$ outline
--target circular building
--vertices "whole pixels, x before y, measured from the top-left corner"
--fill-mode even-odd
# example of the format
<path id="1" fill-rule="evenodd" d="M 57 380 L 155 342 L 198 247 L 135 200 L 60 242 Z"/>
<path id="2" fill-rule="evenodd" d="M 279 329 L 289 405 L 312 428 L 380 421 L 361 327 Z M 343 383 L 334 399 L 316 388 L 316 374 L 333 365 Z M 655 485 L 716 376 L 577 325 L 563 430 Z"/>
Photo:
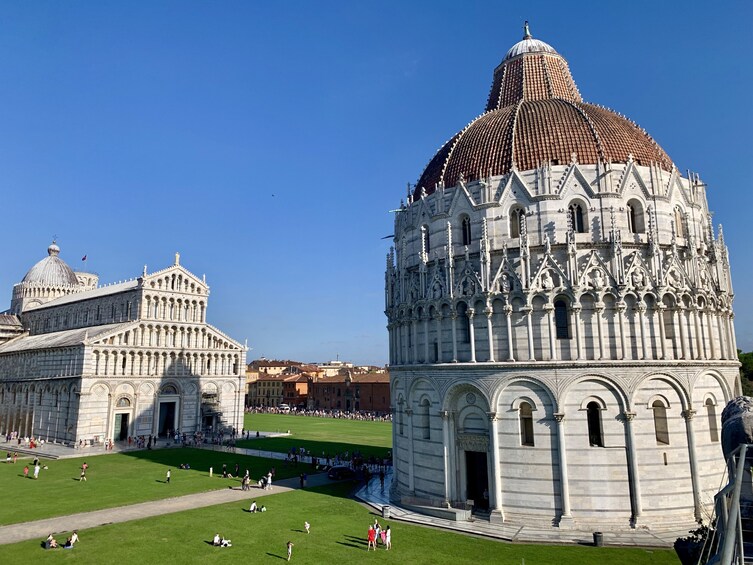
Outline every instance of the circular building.
<path id="1" fill-rule="evenodd" d="M 395 216 L 394 246 L 387 259 L 386 296 L 390 351 L 394 459 L 393 500 L 415 506 L 468 508 L 491 521 L 609 531 L 639 527 L 671 530 L 707 517 L 725 468 L 719 442 L 721 409 L 739 390 L 729 262 L 720 227 L 715 235 L 703 184 L 697 176 L 683 177 L 663 149 L 640 126 L 612 110 L 583 101 L 564 58 L 546 43 L 532 38 L 527 27 L 523 40 L 513 46 L 495 70 L 486 110 L 440 148 Z"/>

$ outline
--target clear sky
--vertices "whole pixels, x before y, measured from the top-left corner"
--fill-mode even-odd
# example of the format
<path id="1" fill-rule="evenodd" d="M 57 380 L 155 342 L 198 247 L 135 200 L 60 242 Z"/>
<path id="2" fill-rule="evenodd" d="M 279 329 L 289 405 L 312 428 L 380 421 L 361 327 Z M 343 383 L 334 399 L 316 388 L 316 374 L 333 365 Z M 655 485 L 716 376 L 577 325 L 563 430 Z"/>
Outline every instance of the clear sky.
<path id="1" fill-rule="evenodd" d="M 483 111 L 495 66 L 522 35 L 522 22 L 529 19 L 533 36 L 552 44 L 567 60 L 584 99 L 613 108 L 645 127 L 681 169 L 697 171 L 706 183 L 715 224 L 722 223 L 732 262 L 738 347 L 753 351 L 752 257 L 753 163 L 753 3 L 748 1 L 680 2 L 387 1 L 375 2 L 291 1 L 279 2 L 83 2 L 0 2 L 0 273 L 0 309 L 9 306 L 12 286 L 40 259 L 55 234 L 64 260 L 79 270 L 83 254 L 102 282 L 115 282 L 169 266 L 179 250 L 182 264 L 211 285 L 208 321 L 251 348 L 249 359 L 261 356 L 316 361 L 339 358 L 361 363 L 383 364 L 388 359 L 384 309 L 384 268 L 393 226 L 391 213 L 441 144 Z"/>

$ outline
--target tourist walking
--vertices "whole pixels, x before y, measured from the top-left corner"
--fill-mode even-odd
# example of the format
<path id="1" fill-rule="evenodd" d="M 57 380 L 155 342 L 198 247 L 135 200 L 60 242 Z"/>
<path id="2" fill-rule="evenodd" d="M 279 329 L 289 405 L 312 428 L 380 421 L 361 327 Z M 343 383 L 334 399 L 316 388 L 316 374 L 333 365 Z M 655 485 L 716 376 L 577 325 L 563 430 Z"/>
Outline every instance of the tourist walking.
<path id="1" fill-rule="evenodd" d="M 306 533 L 309 534 L 310 532 L 310 523 L 307 521 L 305 521 L 304 526 Z"/>
<path id="2" fill-rule="evenodd" d="M 367 551 L 373 548 L 376 552 L 376 532 L 373 526 L 374 525 L 370 525 L 367 534 L 367 540 L 368 542 L 367 547 Z"/>
<path id="3" fill-rule="evenodd" d="M 291 559 L 292 553 L 292 549 L 294 545 L 292 542 L 293 541 L 288 541 L 287 544 L 287 561 L 290 561 Z"/>
<path id="4" fill-rule="evenodd" d="M 169 484 L 170 484 L 171 475 L 171 471 L 169 468 L 166 473 L 166 483 Z"/>
<path id="5" fill-rule="evenodd" d="M 387 550 L 391 549 L 392 545 L 391 544 L 391 529 L 389 525 L 388 525 L 385 530 L 385 544 L 386 550 Z"/>

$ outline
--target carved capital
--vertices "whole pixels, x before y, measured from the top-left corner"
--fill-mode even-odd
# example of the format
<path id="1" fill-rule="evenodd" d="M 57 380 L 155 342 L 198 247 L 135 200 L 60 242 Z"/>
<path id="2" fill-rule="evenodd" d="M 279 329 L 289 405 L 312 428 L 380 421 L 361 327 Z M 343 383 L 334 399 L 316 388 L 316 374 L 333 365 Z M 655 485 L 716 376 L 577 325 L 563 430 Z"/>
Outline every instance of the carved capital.
<path id="1" fill-rule="evenodd" d="M 513 309 L 511 305 L 508 304 L 503 307 L 503 310 L 506 316 L 511 316 Z"/>
<path id="2" fill-rule="evenodd" d="M 554 309 L 554 305 L 550 303 L 548 303 L 543 306 L 543 310 L 544 310 L 547 312 L 552 312 Z"/>
<path id="3" fill-rule="evenodd" d="M 623 411 L 623 416 L 627 422 L 631 422 L 635 419 L 636 413 L 631 411 L 625 411 L 624 413 Z"/>
<path id="4" fill-rule="evenodd" d="M 558 424 L 563 422 L 565 415 L 564 413 L 554 413 L 555 420 L 556 420 Z"/>
<path id="5" fill-rule="evenodd" d="M 687 409 L 682 411 L 682 417 L 687 421 L 692 420 L 695 414 L 696 414 L 696 410 L 692 409 Z"/>
<path id="6" fill-rule="evenodd" d="M 449 420 L 451 415 L 450 411 L 445 410 L 441 410 L 439 413 L 442 419 L 446 421 L 448 421 Z"/>
<path id="7" fill-rule="evenodd" d="M 475 314 L 475 309 L 473 308 L 468 308 L 467 311 L 467 317 L 471 319 L 474 318 Z"/>
<path id="8" fill-rule="evenodd" d="M 488 307 L 484 309 L 483 312 L 488 318 L 490 318 L 492 317 L 494 312 L 492 308 Z"/>
<path id="9" fill-rule="evenodd" d="M 411 417 L 413 414 L 413 409 L 409 408 L 408 407 L 405 411 L 405 414 L 409 417 Z"/>
<path id="10" fill-rule="evenodd" d="M 490 422 L 493 422 L 497 420 L 497 413 L 495 412 L 487 412 L 487 415 Z"/>

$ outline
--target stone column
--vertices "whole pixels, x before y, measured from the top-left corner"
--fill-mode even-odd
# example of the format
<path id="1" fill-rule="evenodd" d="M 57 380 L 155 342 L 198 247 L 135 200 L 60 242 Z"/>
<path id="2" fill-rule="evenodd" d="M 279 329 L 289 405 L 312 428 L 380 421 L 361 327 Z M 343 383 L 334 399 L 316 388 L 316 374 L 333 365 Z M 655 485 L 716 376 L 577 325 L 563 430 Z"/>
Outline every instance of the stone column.
<path id="1" fill-rule="evenodd" d="M 457 364 L 457 311 L 453 308 L 451 312 L 451 319 L 452 341 L 452 362 Z"/>
<path id="2" fill-rule="evenodd" d="M 442 314 L 437 311 L 437 313 L 435 316 L 436 323 L 437 345 L 437 356 L 436 363 L 443 363 L 443 357 L 442 334 Z"/>
<path id="3" fill-rule="evenodd" d="M 687 351 L 687 347 L 685 335 L 685 330 L 683 318 L 683 309 L 679 304 L 675 311 L 679 328 L 681 347 L 681 359 L 688 359 Z"/>
<path id="4" fill-rule="evenodd" d="M 634 527 L 642 513 L 642 508 L 640 484 L 635 440 L 633 427 L 632 423 L 635 417 L 635 412 L 627 411 L 623 413 L 626 431 L 627 445 L 627 457 L 630 476 L 630 489 L 632 496 L 632 503 L 633 525 Z"/>
<path id="5" fill-rule="evenodd" d="M 723 313 L 720 313 L 717 309 L 716 316 L 716 322 L 717 336 L 719 341 L 720 359 L 726 359 L 727 357 L 726 349 L 725 330 L 724 332 L 725 317 Z"/>
<path id="6" fill-rule="evenodd" d="M 408 467 L 409 490 L 412 496 L 415 496 L 414 458 L 413 431 L 413 421 L 412 419 L 413 411 L 410 407 L 405 410 L 408 421 Z"/>
<path id="7" fill-rule="evenodd" d="M 442 418 L 443 432 L 443 450 L 444 480 L 445 503 L 448 507 L 451 501 L 450 484 L 451 477 L 450 466 L 450 423 L 450 412 L 445 410 L 440 412 Z"/>
<path id="8" fill-rule="evenodd" d="M 412 343 L 411 360 L 412 364 L 418 364 L 418 349 L 419 351 L 418 342 L 418 319 L 415 313 L 411 319 L 410 326 L 410 330 L 412 333 L 411 345 Z"/>
<path id="9" fill-rule="evenodd" d="M 489 353 L 488 362 L 495 362 L 494 346 L 493 323 L 493 310 L 491 307 L 487 307 L 484 311 L 487 319 L 487 330 Z"/>
<path id="10" fill-rule="evenodd" d="M 665 305 L 661 303 L 657 303 L 657 315 L 659 320 L 660 342 L 661 349 L 660 354 L 662 356 L 659 358 L 663 360 L 667 358 L 666 351 L 666 331 L 664 321 L 664 313 L 666 309 Z"/>
<path id="11" fill-rule="evenodd" d="M 429 361 L 429 324 L 430 316 L 427 312 L 423 317 L 424 325 L 424 338 L 425 336 L 424 345 L 424 356 L 423 363 L 428 365 Z"/>
<path id="12" fill-rule="evenodd" d="M 576 346 L 576 359 L 579 360 L 583 359 L 582 333 L 581 316 L 582 307 L 578 305 L 572 306 L 572 309 L 574 322 Z"/>
<path id="13" fill-rule="evenodd" d="M 637 313 L 638 321 L 638 327 L 640 339 L 640 346 L 641 350 L 639 354 L 639 359 L 644 360 L 647 358 L 646 344 L 646 340 L 645 321 L 644 315 L 646 310 L 646 306 L 642 302 L 637 305 L 635 309 Z"/>
<path id="14" fill-rule="evenodd" d="M 507 361 L 515 361 L 514 356 L 514 350 L 512 328 L 511 323 L 512 305 L 506 304 L 503 309 L 504 311 L 506 323 L 507 334 L 508 356 Z"/>
<path id="15" fill-rule="evenodd" d="M 604 349 L 603 330 L 603 326 L 602 313 L 604 309 L 604 304 L 601 302 L 596 302 L 594 310 L 597 321 L 598 339 L 598 355 L 597 359 L 604 359 Z"/>
<path id="16" fill-rule="evenodd" d="M 710 354 L 709 359 L 718 359 L 716 350 L 715 339 L 715 333 L 713 330 L 713 314 L 709 307 L 704 313 L 705 320 L 706 320 L 708 340 L 709 342 Z"/>
<path id="17" fill-rule="evenodd" d="M 532 313 L 532 306 L 526 306 L 520 310 L 526 315 L 527 334 L 529 361 L 535 361 L 534 347 L 533 338 L 532 321 L 531 317 Z"/>
<path id="18" fill-rule="evenodd" d="M 499 512 L 504 520 L 504 512 L 502 502 L 502 487 L 499 448 L 499 436 L 498 421 L 496 412 L 489 412 L 488 415 L 490 423 L 491 451 L 491 460 L 493 472 L 493 482 L 490 489 L 491 495 L 490 508 L 490 512 Z"/>
<path id="19" fill-rule="evenodd" d="M 695 439 L 693 423 L 693 418 L 696 412 L 694 409 L 683 410 L 682 415 L 686 422 L 691 480 L 693 492 L 694 506 L 694 512 L 696 520 L 702 520 L 701 501 L 701 492 L 695 448 Z"/>
<path id="20" fill-rule="evenodd" d="M 698 310 L 697 306 L 693 305 L 691 310 L 692 314 L 692 319 L 695 336 L 695 341 L 696 359 L 706 359 L 705 348 L 699 316 Z"/>
<path id="21" fill-rule="evenodd" d="M 619 341 L 620 351 L 618 355 L 619 359 L 623 360 L 627 357 L 626 352 L 626 347 L 624 325 L 624 314 L 626 310 L 627 305 L 624 301 L 620 301 L 617 305 L 618 325 L 617 330 L 619 333 Z"/>
<path id="22" fill-rule="evenodd" d="M 548 329 L 549 339 L 550 360 L 557 360 L 556 351 L 556 342 L 554 318 L 554 305 L 548 303 L 544 305 L 544 309 L 546 313 Z"/>
<path id="23" fill-rule="evenodd" d="M 565 413 L 554 413 L 557 424 L 558 449 L 560 476 L 561 515 L 559 525 L 562 526 L 563 522 L 570 522 L 572 518 L 570 506 L 566 448 L 564 424 Z"/>
<path id="24" fill-rule="evenodd" d="M 476 361 L 475 336 L 474 320 L 475 314 L 475 309 L 468 307 L 467 314 L 469 326 L 469 335 L 471 356 L 470 361 L 475 364 Z"/>

